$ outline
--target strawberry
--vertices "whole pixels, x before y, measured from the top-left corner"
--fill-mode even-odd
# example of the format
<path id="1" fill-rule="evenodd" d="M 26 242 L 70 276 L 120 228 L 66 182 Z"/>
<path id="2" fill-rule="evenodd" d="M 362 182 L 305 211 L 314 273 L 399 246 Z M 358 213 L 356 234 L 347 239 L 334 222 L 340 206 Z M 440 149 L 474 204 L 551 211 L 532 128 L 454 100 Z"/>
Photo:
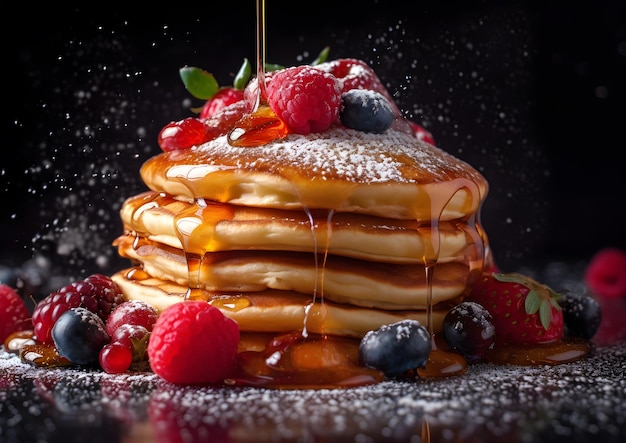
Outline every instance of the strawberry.
<path id="1" fill-rule="evenodd" d="M 477 302 L 487 309 L 492 316 L 496 334 L 496 342 L 501 343 L 508 342 L 512 343 L 533 344 L 549 342 L 561 339 L 563 334 L 563 314 L 558 302 L 559 294 L 542 284 L 527 276 L 517 273 L 483 273 L 482 277 L 475 285 L 466 300 Z"/>
<path id="2" fill-rule="evenodd" d="M 32 329 L 31 315 L 24 301 L 12 287 L 5 284 L 0 284 L 0 344 L 4 342 L 8 336 L 15 332 Z"/>
<path id="3" fill-rule="evenodd" d="M 223 87 L 217 91 L 215 95 L 207 101 L 203 107 L 199 116 L 200 119 L 204 119 L 212 116 L 225 107 L 229 105 L 243 100 L 244 96 L 243 90 L 236 89 L 233 87 Z"/>

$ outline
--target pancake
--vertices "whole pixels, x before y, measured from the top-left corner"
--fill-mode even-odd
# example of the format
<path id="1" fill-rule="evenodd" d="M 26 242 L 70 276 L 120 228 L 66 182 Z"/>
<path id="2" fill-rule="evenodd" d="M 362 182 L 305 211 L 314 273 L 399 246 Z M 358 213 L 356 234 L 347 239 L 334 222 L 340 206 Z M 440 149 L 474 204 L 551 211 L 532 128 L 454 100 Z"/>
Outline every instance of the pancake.
<path id="1" fill-rule="evenodd" d="M 291 291 L 277 290 L 267 290 L 256 292 L 201 291 L 208 302 L 216 306 L 227 316 L 235 320 L 242 332 L 264 332 L 281 333 L 304 330 L 314 333 L 360 338 L 367 332 L 403 319 L 414 319 L 425 325 L 427 321 L 426 310 L 409 310 L 393 311 L 358 307 L 319 300 L 314 301 L 310 296 Z M 135 300 L 142 300 L 154 306 L 161 311 L 171 305 L 184 299 L 189 289 L 186 285 L 178 285 L 172 282 L 151 277 L 139 268 L 130 268 L 116 272 L 112 278 L 129 298 Z M 447 308 L 432 310 L 432 324 L 434 333 L 440 331 Z"/>
<path id="2" fill-rule="evenodd" d="M 116 242 L 120 255 L 140 264 L 147 273 L 157 278 L 174 282 L 178 285 L 196 287 L 212 291 L 234 291 L 251 292 L 272 289 L 293 291 L 310 295 L 320 294 L 327 300 L 359 306 L 393 310 L 416 309 L 426 309 L 430 290 L 433 304 L 454 299 L 463 294 L 470 277 L 470 266 L 464 262 L 439 263 L 434 270 L 430 289 L 427 281 L 425 266 L 421 264 L 395 264 L 365 261 L 346 257 L 285 251 L 225 251 L 209 253 L 193 258 L 179 249 L 131 235 L 118 237 Z"/>
<path id="3" fill-rule="evenodd" d="M 120 210 L 125 232 L 114 241 L 120 255 L 129 259 L 135 268 L 118 272 L 114 277 L 128 299 L 142 299 L 162 309 L 177 301 L 199 297 L 219 307 L 227 315 L 236 320 L 242 332 L 279 333 L 304 331 L 361 338 L 366 332 L 403 319 L 414 319 L 438 333 L 448 308 L 461 300 L 483 269 L 489 244 L 479 221 L 480 208 L 488 192 L 488 181 L 472 166 L 410 133 L 390 128 L 379 134 L 349 129 L 338 120 L 323 132 L 298 134 L 287 131 L 279 136 L 263 122 L 247 115 L 238 130 L 250 130 L 254 143 L 232 146 L 227 134 L 190 147 L 165 145 L 164 151 L 145 161 L 139 172 L 149 191 L 127 199 Z M 173 121 L 171 135 L 185 134 L 184 128 Z"/>
<path id="4" fill-rule="evenodd" d="M 335 127 L 321 133 L 293 134 L 257 147 L 236 147 L 229 144 L 226 135 L 189 149 L 164 152 L 149 159 L 143 164 L 140 171 L 142 179 L 151 190 L 190 202 L 202 199 L 245 206 L 285 209 L 324 209 L 390 218 L 423 221 L 445 221 L 467 218 L 476 214 L 487 193 L 488 185 L 484 177 L 471 166 L 442 150 L 406 133 L 389 130 L 382 134 L 375 134 Z"/>
<path id="5" fill-rule="evenodd" d="M 279 250 L 315 253 L 324 251 L 329 254 L 390 263 L 422 263 L 431 245 L 431 228 L 430 224 L 420 225 L 416 220 L 399 220 L 359 214 L 343 213 L 321 210 L 307 213 L 301 210 L 284 211 L 273 208 L 248 207 L 203 200 L 192 203 L 177 200 L 170 196 L 152 192 L 145 192 L 127 199 L 120 212 L 126 230 L 154 241 L 200 255 L 209 252 L 236 250 Z M 438 228 L 440 246 L 438 262 L 447 262 L 462 259 L 467 242 L 467 227 L 464 223 L 442 222 Z"/>

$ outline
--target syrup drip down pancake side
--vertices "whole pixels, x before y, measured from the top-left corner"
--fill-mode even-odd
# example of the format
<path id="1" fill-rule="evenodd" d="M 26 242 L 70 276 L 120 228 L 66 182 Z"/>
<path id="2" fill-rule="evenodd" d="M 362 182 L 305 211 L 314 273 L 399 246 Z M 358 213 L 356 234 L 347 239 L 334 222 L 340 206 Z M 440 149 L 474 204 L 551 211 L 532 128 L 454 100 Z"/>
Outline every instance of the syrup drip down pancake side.
<path id="1" fill-rule="evenodd" d="M 240 331 L 248 333 L 286 333 L 302 330 L 305 325 L 308 332 L 317 334 L 361 338 L 367 332 L 404 319 L 412 319 L 427 325 L 427 315 L 425 310 L 389 310 L 365 308 L 321 300 L 314 300 L 310 296 L 292 291 L 278 290 L 268 290 L 253 292 L 203 291 L 202 298 L 218 308 L 227 316 L 237 321 Z M 140 268 L 129 268 L 117 272 L 112 277 L 125 294 L 133 294 L 133 299 L 145 301 L 161 311 L 175 303 L 185 299 L 188 290 L 187 286 L 152 277 Z M 443 306 L 432 311 L 432 326 L 435 333 L 440 333 L 444 317 L 450 306 Z"/>
<path id="2" fill-rule="evenodd" d="M 224 136 L 189 149 L 164 152 L 144 162 L 140 175 L 150 190 L 127 199 L 120 212 L 125 232 L 114 241 L 121 256 L 128 258 L 135 267 L 115 274 L 114 278 L 129 299 L 143 299 L 164 308 L 181 299 L 199 297 L 219 306 L 225 314 L 237 320 L 242 331 L 281 332 L 301 330 L 358 337 L 375 328 L 406 318 L 414 318 L 438 331 L 446 311 L 463 297 L 484 266 L 487 239 L 479 222 L 479 211 L 489 189 L 486 180 L 470 165 L 415 137 L 391 129 L 380 135 L 336 127 L 320 134 L 294 135 L 256 147 L 232 147 Z"/>
<path id="3" fill-rule="evenodd" d="M 126 231 L 175 248 L 184 249 L 188 253 L 197 253 L 237 250 L 279 250 L 305 252 L 327 251 L 331 254 L 367 260 L 391 263 L 422 263 L 431 245 L 431 225 L 412 220 L 402 220 L 350 213 L 334 213 L 330 210 L 313 210 L 308 213 L 302 210 L 283 210 L 240 206 L 200 199 L 193 203 L 177 200 L 169 196 L 153 192 L 146 192 L 127 199 L 121 210 L 121 217 Z M 463 259 L 465 248 L 469 241 L 466 222 L 447 221 L 439 224 L 440 247 L 438 263 Z"/>
<path id="4" fill-rule="evenodd" d="M 304 135 L 292 134 L 283 139 L 257 147 L 236 147 L 229 145 L 225 135 L 191 149 L 164 152 L 146 161 L 140 171 L 143 180 L 149 188 L 190 202 L 202 199 L 254 207 L 270 207 L 287 210 L 298 209 L 329 209 L 339 212 L 348 212 L 424 222 L 460 219 L 476 214 L 487 193 L 488 186 L 484 177 L 468 164 L 445 152 L 410 135 L 390 130 L 382 134 L 373 134 L 352 130 L 335 128 L 325 132 Z"/>

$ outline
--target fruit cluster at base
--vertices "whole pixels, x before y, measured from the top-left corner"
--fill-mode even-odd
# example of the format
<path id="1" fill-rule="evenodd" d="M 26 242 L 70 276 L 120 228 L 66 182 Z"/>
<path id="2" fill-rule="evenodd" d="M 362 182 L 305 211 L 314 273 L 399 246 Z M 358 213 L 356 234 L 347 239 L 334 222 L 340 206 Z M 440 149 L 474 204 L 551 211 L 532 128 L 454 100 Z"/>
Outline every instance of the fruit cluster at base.
<path id="1" fill-rule="evenodd" d="M 0 284 L 0 300 L 5 350 L 19 354 L 23 361 L 39 367 L 83 366 L 101 369 L 109 373 L 122 373 L 130 371 L 153 371 L 166 380 L 181 384 L 215 384 L 228 379 L 236 363 L 240 333 L 235 322 L 206 302 L 183 301 L 160 313 L 145 302 L 124 300 L 116 285 L 109 277 L 97 274 L 54 291 L 38 303 L 31 319 L 23 301 L 14 289 Z M 600 251 L 589 264 L 586 275 L 593 276 L 599 266 L 604 269 L 602 289 L 607 293 L 587 294 L 569 292 L 555 293 L 531 278 L 515 273 L 509 274 L 486 272 L 464 301 L 452 308 L 445 317 L 442 334 L 446 344 L 464 357 L 469 364 L 511 358 L 512 354 L 536 348 L 541 352 L 549 352 L 551 345 L 558 351 L 564 348 L 554 345 L 563 341 L 575 344 L 592 340 L 603 324 L 603 317 L 598 300 L 626 298 L 626 291 L 620 292 L 619 286 L 626 271 L 620 264 L 626 254 Z M 382 371 L 387 378 L 406 378 L 426 363 L 431 352 L 431 339 L 425 327 L 414 321 L 405 320 L 371 331 L 364 336 L 359 345 L 359 365 Z M 208 360 L 202 366 L 196 363 L 199 353 Z M 499 357 L 494 357 L 494 348 L 499 348 Z M 587 286 L 592 287 L 594 282 L 586 279 Z M 510 360 L 516 364 L 524 364 L 522 360 Z M 540 320 L 543 309 L 545 325 Z"/>

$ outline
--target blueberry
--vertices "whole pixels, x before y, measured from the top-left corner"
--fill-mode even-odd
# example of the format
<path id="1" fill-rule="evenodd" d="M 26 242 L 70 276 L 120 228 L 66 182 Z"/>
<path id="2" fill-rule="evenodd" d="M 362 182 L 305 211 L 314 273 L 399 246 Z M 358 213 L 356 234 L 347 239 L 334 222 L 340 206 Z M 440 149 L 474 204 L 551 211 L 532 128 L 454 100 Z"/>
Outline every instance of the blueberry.
<path id="1" fill-rule="evenodd" d="M 85 308 L 77 307 L 68 310 L 61 315 L 55 323 L 52 329 L 52 337 L 60 355 L 66 358 L 76 365 L 90 365 L 97 364 L 99 353 L 103 346 L 109 342 L 110 338 L 106 331 L 105 323 L 98 315 Z"/>
<path id="2" fill-rule="evenodd" d="M 478 303 L 469 301 L 465 301 L 453 307 L 446 315 L 443 324 L 443 335 L 448 345 L 452 348 L 460 352 L 469 363 L 474 363 L 483 360 L 487 351 L 493 348 L 495 341 L 495 328 L 492 321 L 492 316 L 483 306 Z"/>
<path id="3" fill-rule="evenodd" d="M 384 326 L 376 330 L 367 332 L 360 342 L 359 353 L 361 363 L 366 366 L 380 370 L 388 377 L 392 377 L 400 375 L 407 371 L 425 366 L 431 351 L 431 338 L 426 328 L 417 321 L 408 319 Z"/>
<path id="4" fill-rule="evenodd" d="M 569 336 L 580 337 L 589 340 L 595 335 L 599 328 L 602 317 L 600 304 L 592 296 L 580 293 L 568 291 L 561 294 L 561 297 L 558 302 L 562 309 L 564 325 L 564 335 Z"/>
<path id="5" fill-rule="evenodd" d="M 388 100 L 381 94 L 375 91 L 359 89 L 352 89 L 342 95 L 343 106 L 340 112 L 340 120 L 346 127 L 366 132 L 377 133 L 382 133 L 390 127 L 394 118 L 393 110 Z"/>

